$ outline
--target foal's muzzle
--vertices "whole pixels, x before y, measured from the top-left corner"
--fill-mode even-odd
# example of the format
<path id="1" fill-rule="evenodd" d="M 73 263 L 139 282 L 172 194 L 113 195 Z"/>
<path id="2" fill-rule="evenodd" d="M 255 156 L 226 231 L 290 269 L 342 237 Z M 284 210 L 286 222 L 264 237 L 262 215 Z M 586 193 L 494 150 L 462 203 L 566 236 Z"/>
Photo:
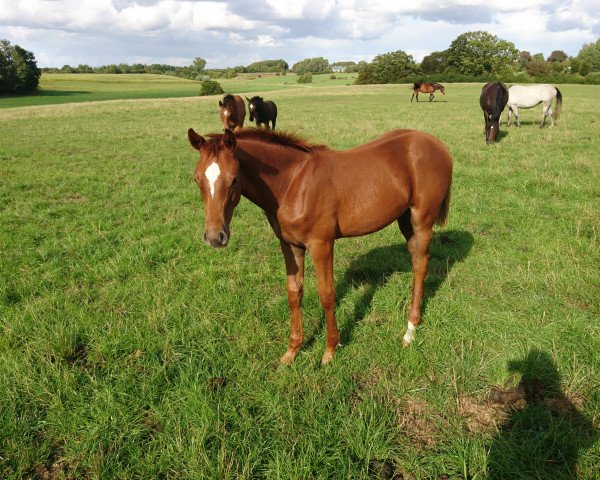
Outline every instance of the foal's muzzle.
<path id="1" fill-rule="evenodd" d="M 204 236 L 204 240 L 206 244 L 214 248 L 220 248 L 224 247 L 228 244 L 229 236 L 224 230 L 215 232 L 211 232 L 205 231 Z"/>

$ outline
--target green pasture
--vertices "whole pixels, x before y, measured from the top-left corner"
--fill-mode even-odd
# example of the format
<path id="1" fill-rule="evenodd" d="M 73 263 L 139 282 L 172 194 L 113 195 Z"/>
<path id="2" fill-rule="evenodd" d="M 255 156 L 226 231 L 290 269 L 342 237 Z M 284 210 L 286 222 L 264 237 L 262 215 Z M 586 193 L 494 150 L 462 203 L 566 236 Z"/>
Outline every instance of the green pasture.
<path id="1" fill-rule="evenodd" d="M 598 479 L 600 460 L 600 166 L 599 86 L 561 85 L 564 110 L 555 128 L 538 129 L 541 108 L 521 112 L 522 128 L 501 126 L 498 144 L 485 146 L 478 84 L 449 85 L 433 102 L 410 103 L 409 85 L 351 86 L 331 80 L 319 88 L 291 84 L 289 76 L 236 81 L 232 93 L 259 92 L 278 103 L 278 126 L 339 149 L 353 147 L 396 127 L 421 129 L 442 138 L 454 156 L 455 168 L 448 226 L 434 233 L 422 323 L 411 348 L 402 349 L 412 278 L 406 246 L 395 224 L 371 236 L 338 240 L 335 252 L 337 315 L 343 343 L 330 366 L 318 367 L 325 344 L 325 329 L 312 266 L 308 260 L 304 304 L 305 344 L 292 367 L 278 367 L 278 359 L 286 351 L 289 322 L 284 269 L 278 243 L 261 211 L 243 198 L 234 214 L 229 247 L 214 251 L 202 243 L 203 210 L 192 174 L 198 157 L 185 138 L 189 126 L 203 134 L 221 130 L 216 97 L 160 98 L 46 105 L 44 95 L 21 100 L 30 107 L 0 110 L 0 479 L 342 479 L 393 478 L 534 479 Z M 193 95 L 198 84 L 168 79 L 146 85 L 115 82 L 72 85 L 75 92 L 90 91 L 88 100 L 129 96 L 132 91 L 155 92 L 145 97 Z M 42 89 L 68 90 L 66 79 L 52 85 L 44 80 Z"/>
<path id="2" fill-rule="evenodd" d="M 166 75 L 150 74 L 60 74 L 44 73 L 41 78 L 39 88 L 34 95 L 12 96 L 0 96 L 0 109 L 28 106 L 125 99 L 169 98 L 194 96 L 199 95 L 201 82 Z M 226 93 L 249 94 L 255 92 L 267 92 L 273 90 L 295 89 L 299 88 L 296 75 L 290 73 L 286 75 L 266 74 L 242 74 L 232 79 L 217 79 Z M 302 84 L 302 88 L 311 88 L 327 86 L 349 85 L 353 84 L 356 74 L 335 74 L 335 79 L 331 79 L 331 74 L 314 75 L 312 84 Z"/>

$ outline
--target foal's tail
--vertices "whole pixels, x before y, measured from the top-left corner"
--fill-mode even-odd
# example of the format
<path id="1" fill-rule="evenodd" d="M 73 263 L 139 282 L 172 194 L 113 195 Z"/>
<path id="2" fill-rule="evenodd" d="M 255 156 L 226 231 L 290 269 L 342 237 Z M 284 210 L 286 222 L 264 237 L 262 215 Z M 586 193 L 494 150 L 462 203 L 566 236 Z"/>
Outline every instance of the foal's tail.
<path id="1" fill-rule="evenodd" d="M 555 87 L 556 89 L 556 99 L 557 105 L 556 103 L 555 120 L 559 119 L 562 103 L 562 95 L 559 89 Z"/>
<path id="2" fill-rule="evenodd" d="M 450 186 L 446 195 L 441 205 L 436 222 L 437 225 L 443 226 L 446 224 L 448 215 L 450 202 L 451 193 Z"/>

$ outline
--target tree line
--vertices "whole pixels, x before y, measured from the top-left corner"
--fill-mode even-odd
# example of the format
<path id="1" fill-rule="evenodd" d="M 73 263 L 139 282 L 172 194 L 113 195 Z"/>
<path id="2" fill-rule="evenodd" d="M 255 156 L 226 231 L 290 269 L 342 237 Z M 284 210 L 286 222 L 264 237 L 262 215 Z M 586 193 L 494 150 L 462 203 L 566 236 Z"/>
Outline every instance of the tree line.
<path id="1" fill-rule="evenodd" d="M 474 82 L 494 80 L 502 80 L 507 82 L 600 83 L 600 38 L 594 43 L 584 44 L 577 56 L 571 57 L 561 50 L 553 51 L 546 59 L 542 54 L 519 51 L 513 43 L 483 31 L 475 31 L 462 34 L 452 41 L 448 49 L 428 55 L 418 64 L 412 56 L 401 50 L 378 55 L 370 62 L 358 62 L 348 61 L 332 63 L 322 57 L 308 58 L 295 63 L 291 68 L 284 59 L 265 60 L 223 69 L 206 69 L 206 60 L 200 57 L 195 58 L 190 66 L 175 66 L 164 64 L 113 64 L 94 67 L 82 64 L 75 67 L 68 65 L 39 69 L 32 53 L 6 40 L 0 40 L 0 94 L 19 94 L 37 89 L 41 72 L 59 73 L 166 74 L 194 80 L 207 80 L 221 78 L 232 78 L 241 73 L 273 73 L 284 76 L 289 70 L 298 75 L 307 75 L 329 73 L 341 69 L 345 72 L 358 72 L 356 84 L 409 83 L 416 81 Z"/>
<path id="2" fill-rule="evenodd" d="M 41 69 L 45 72 L 52 73 L 82 73 L 137 74 L 143 73 L 150 74 L 163 74 L 176 76 L 193 80 L 202 80 L 206 77 L 215 78 L 232 78 L 241 73 L 285 73 L 290 69 L 288 64 L 284 59 L 266 60 L 252 63 L 247 66 L 238 66 L 221 69 L 206 69 L 206 60 L 200 57 L 196 57 L 191 66 L 175 66 L 164 64 L 151 64 L 149 65 L 138 63 L 131 65 L 125 63 L 105 65 L 94 67 L 84 64 L 76 66 L 65 65 L 59 68 L 55 67 L 49 67 Z"/>
<path id="3" fill-rule="evenodd" d="M 589 83 L 600 84 L 600 40 L 583 46 L 577 56 L 569 57 L 565 52 L 558 50 L 554 51 L 546 58 L 540 53 L 531 54 L 527 51 L 519 51 L 513 43 L 483 31 L 461 33 L 451 44 L 448 49 L 440 52 L 433 52 L 417 64 L 412 56 L 401 50 L 376 56 L 373 61 L 361 67 L 356 82 L 360 84 L 383 83 L 409 83 L 415 81 L 475 82 L 497 80 L 516 82 Z"/>

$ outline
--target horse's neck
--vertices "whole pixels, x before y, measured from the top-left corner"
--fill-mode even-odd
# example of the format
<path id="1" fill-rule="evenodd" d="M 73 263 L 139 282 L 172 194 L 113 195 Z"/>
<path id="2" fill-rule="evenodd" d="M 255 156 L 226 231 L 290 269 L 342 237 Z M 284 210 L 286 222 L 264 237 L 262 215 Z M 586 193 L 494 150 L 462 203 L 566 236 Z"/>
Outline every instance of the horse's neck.
<path id="1" fill-rule="evenodd" d="M 243 176 L 242 187 L 242 194 L 251 201 L 268 213 L 277 211 L 279 200 L 284 194 L 293 178 L 294 172 L 298 166 L 298 162 L 306 158 L 306 153 L 295 149 L 272 145 L 259 144 L 258 142 L 238 142 L 238 148 L 236 157 L 240 163 L 240 172 Z"/>

